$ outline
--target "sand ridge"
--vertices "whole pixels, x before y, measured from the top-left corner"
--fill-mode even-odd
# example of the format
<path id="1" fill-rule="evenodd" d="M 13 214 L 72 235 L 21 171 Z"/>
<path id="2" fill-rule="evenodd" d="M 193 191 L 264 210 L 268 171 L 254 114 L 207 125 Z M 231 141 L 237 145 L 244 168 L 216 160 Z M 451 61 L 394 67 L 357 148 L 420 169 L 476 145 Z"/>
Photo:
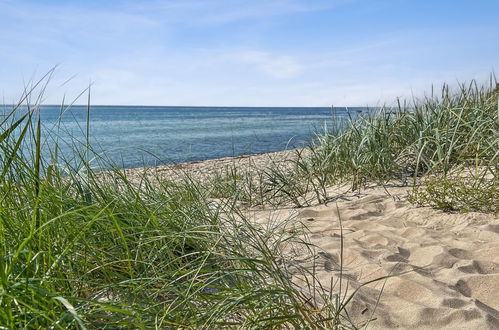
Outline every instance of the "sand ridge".
<path id="1" fill-rule="evenodd" d="M 427 207 L 415 207 L 406 200 L 409 187 L 385 187 L 375 186 L 358 193 L 343 194 L 333 202 L 299 209 L 285 208 L 278 210 L 255 210 L 248 212 L 254 220 L 261 223 L 278 218 L 284 219 L 291 218 L 304 224 L 309 229 L 309 240 L 318 248 L 313 261 L 299 254 L 294 258 L 307 267 L 316 266 L 316 274 L 323 287 L 328 288 L 332 279 L 338 278 L 339 274 L 341 233 L 339 223 L 341 217 L 343 233 L 343 274 L 351 289 L 355 288 L 368 281 L 382 276 L 405 273 L 362 287 L 348 310 L 353 319 L 359 321 L 368 319 L 376 305 L 377 299 L 382 289 L 381 297 L 373 316 L 376 320 L 369 324 L 369 329 L 499 329 L 499 218 L 490 214 L 475 213 L 459 214 L 447 213 Z M 330 194 L 341 193 L 341 189 L 330 188 Z"/>

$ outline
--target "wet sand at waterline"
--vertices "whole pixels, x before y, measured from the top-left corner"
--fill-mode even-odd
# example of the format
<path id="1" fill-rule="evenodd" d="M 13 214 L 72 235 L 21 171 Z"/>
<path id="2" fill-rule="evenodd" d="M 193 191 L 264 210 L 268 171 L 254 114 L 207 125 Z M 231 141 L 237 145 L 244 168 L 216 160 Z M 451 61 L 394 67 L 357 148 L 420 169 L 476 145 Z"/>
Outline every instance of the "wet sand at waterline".
<path id="1" fill-rule="evenodd" d="M 361 287 L 348 309 L 350 316 L 359 323 L 371 317 L 375 320 L 368 325 L 370 329 L 402 328 L 407 329 L 499 329 L 499 218 L 495 215 L 475 212 L 465 213 L 448 213 L 428 207 L 418 207 L 406 201 L 409 187 L 393 186 L 372 186 L 355 193 L 348 192 L 349 185 L 329 188 L 330 201 L 325 204 L 314 204 L 304 208 L 285 207 L 262 209 L 250 209 L 245 212 L 252 220 L 263 225 L 284 221 L 289 225 L 300 223 L 307 227 L 309 241 L 315 246 L 313 257 L 304 252 L 302 256 L 299 249 L 290 254 L 294 261 L 306 267 L 315 267 L 316 276 L 324 288 L 329 288 L 333 280 L 333 292 L 338 289 L 341 259 L 341 237 L 344 245 L 342 279 L 343 289 L 348 286 L 349 293 L 365 282 L 388 275 L 395 276 Z M 232 165 L 242 167 L 261 168 L 270 161 L 283 162 L 294 153 L 287 151 L 275 153 L 247 156 L 152 168 L 126 170 L 128 176 L 145 172 L 156 177 L 171 177 L 179 168 L 197 177 L 210 176 L 218 169 Z"/>

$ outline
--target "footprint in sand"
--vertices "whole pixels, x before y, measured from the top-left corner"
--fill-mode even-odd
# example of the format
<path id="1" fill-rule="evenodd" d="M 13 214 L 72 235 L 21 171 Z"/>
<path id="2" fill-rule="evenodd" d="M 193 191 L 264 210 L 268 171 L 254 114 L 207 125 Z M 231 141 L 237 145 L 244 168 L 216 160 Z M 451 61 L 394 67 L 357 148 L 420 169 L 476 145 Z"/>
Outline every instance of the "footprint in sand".
<path id="1" fill-rule="evenodd" d="M 385 260 L 392 262 L 408 262 L 408 258 L 410 257 L 410 251 L 407 249 L 403 249 L 405 248 L 398 247 L 398 253 L 393 254 L 386 257 Z"/>
<path id="2" fill-rule="evenodd" d="M 470 320 L 479 319 L 483 317 L 483 315 L 478 308 L 468 309 L 458 309 L 454 310 L 449 314 L 445 308 L 422 308 L 419 313 L 418 319 L 421 320 L 419 325 L 426 325 L 431 326 L 431 329 L 438 329 L 442 327 L 446 326 L 453 321 L 461 320 L 469 322 Z M 447 315 L 443 318 L 442 315 Z"/>
<path id="3" fill-rule="evenodd" d="M 469 304 L 470 303 L 466 301 L 461 299 L 455 298 L 449 298 L 443 300 L 441 305 L 444 307 L 452 308 L 455 309 L 459 309 Z"/>
<path id="4" fill-rule="evenodd" d="M 497 311 L 499 308 L 499 295 L 496 293 L 499 292 L 499 275 L 495 274 L 490 274 L 486 275 L 472 275 L 458 280 L 454 288 L 463 295 L 467 297 L 471 297 L 479 300 L 491 308 Z"/>
<path id="5" fill-rule="evenodd" d="M 454 257 L 460 259 L 471 259 L 473 258 L 473 254 L 470 252 L 469 251 L 457 248 L 453 248 L 448 250 L 448 253 Z"/>
<path id="6" fill-rule="evenodd" d="M 464 273 L 471 274 L 495 274 L 499 273 L 499 264 L 493 263 L 494 262 L 479 261 L 475 260 L 469 265 L 467 265 L 456 268 L 460 271 Z"/>
<path id="7" fill-rule="evenodd" d="M 354 205 L 348 209 L 354 211 L 360 211 L 362 212 L 348 217 L 348 220 L 363 220 L 368 219 L 374 217 L 379 217 L 384 214 L 386 210 L 386 206 L 382 200 L 377 199 L 371 202 L 363 204 L 361 207 Z"/>
<path id="8" fill-rule="evenodd" d="M 364 220 L 373 217 L 377 217 L 382 216 L 382 211 L 370 211 L 349 217 L 349 220 Z"/>
<path id="9" fill-rule="evenodd" d="M 319 252 L 318 254 L 320 258 L 324 260 L 324 264 L 323 265 L 325 270 L 329 272 L 337 270 L 339 270 L 339 264 L 337 258 L 333 255 L 329 253 L 325 252 Z"/>
<path id="10" fill-rule="evenodd" d="M 499 235 L 499 224 L 495 225 L 491 225 L 493 224 L 486 226 L 484 229 L 488 231 L 495 232 L 493 233 L 498 233 Z"/>
<path id="11" fill-rule="evenodd" d="M 435 256 L 431 262 L 432 265 L 437 265 L 441 268 L 446 268 L 448 269 L 453 268 L 456 263 L 459 262 L 459 259 L 455 257 L 451 254 L 446 252 L 444 252 Z"/>

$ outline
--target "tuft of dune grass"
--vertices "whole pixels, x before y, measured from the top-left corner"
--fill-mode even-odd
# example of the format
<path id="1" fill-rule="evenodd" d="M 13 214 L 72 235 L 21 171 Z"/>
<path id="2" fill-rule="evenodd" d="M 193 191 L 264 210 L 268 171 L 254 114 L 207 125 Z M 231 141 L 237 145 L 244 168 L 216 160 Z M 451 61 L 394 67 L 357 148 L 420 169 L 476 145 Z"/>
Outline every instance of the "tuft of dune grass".
<path id="1" fill-rule="evenodd" d="M 298 207 L 306 206 L 313 202 L 325 203 L 330 197 L 327 193 L 327 186 L 349 182 L 352 190 L 360 189 L 368 183 L 386 184 L 393 181 L 412 187 L 411 201 L 421 205 L 429 205 L 448 210 L 498 212 L 497 188 L 499 181 L 497 174 L 499 166 L 499 90 L 495 78 L 491 76 L 490 83 L 480 86 L 474 81 L 466 85 L 460 85 L 455 91 L 444 85 L 438 95 L 432 94 L 424 98 L 403 102 L 399 100 L 396 107 L 382 107 L 339 122 L 324 133 L 318 134 L 306 149 L 295 150 L 295 155 L 285 163 L 273 163 L 260 172 L 260 178 L 253 186 L 253 194 L 243 191 L 250 186 L 242 183 L 248 178 L 237 178 L 233 169 L 218 181 L 222 188 L 234 190 L 238 182 L 242 184 L 239 190 L 243 196 L 261 196 L 257 199 L 244 198 L 254 204 L 276 204 L 291 203 Z M 455 185 L 457 190 L 444 189 L 444 185 Z M 471 189 L 457 189 L 460 185 Z M 459 178 L 466 175 L 466 182 Z M 446 199 L 450 202 L 441 202 Z"/>

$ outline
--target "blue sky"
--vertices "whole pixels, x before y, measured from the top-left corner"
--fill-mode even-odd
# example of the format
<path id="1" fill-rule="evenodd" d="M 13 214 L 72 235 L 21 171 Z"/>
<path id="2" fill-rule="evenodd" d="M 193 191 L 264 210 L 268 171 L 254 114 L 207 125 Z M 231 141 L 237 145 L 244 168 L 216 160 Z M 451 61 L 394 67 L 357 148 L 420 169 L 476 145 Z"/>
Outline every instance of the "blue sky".
<path id="1" fill-rule="evenodd" d="M 231 0 L 77 1 L 42 1 L 0 0 L 0 93 L 5 104 L 17 99 L 26 83 L 41 76 L 53 66 L 58 65 L 45 96 L 45 103 L 60 103 L 64 94 L 67 99 L 75 98 L 92 80 L 92 104 L 273 106 L 355 106 L 390 104 L 397 97 L 419 96 L 433 84 L 452 83 L 474 79 L 485 81 L 490 73 L 499 67 L 499 0 L 469 0 Z"/>

